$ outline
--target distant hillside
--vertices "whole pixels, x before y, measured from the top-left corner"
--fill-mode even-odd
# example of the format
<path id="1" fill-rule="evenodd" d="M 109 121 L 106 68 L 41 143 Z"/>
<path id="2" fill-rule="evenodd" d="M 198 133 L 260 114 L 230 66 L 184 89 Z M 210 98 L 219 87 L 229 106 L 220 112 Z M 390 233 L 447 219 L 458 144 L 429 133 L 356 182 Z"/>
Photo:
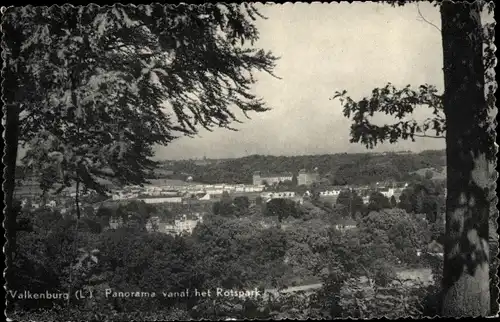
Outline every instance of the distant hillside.
<path id="1" fill-rule="evenodd" d="M 312 170 L 317 167 L 320 175 L 329 179 L 332 184 L 368 184 L 380 181 L 389 180 L 403 181 L 410 178 L 412 174 L 422 169 L 430 168 L 441 169 L 446 165 L 445 150 L 427 151 L 419 153 L 373 153 L 316 155 L 294 156 L 276 156 L 254 155 L 241 158 L 221 160 L 217 162 L 208 162 L 202 166 L 197 162 L 187 160 L 179 161 L 169 161 L 169 170 L 173 171 L 174 175 L 183 173 L 191 175 L 195 181 L 206 183 L 252 183 L 252 174 L 256 171 L 275 173 L 291 172 L 296 173 L 302 169 Z"/>

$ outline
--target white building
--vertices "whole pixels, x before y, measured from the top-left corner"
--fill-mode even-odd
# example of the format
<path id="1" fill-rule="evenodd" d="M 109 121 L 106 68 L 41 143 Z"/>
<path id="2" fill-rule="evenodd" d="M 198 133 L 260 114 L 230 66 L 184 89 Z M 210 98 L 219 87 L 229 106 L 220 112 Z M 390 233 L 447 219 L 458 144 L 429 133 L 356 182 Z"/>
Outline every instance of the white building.
<path id="1" fill-rule="evenodd" d="M 137 200 L 139 201 L 143 201 L 148 204 L 168 203 L 182 203 L 182 197 L 160 197 L 158 198 L 141 198 Z"/>
<path id="2" fill-rule="evenodd" d="M 272 185 L 272 184 L 276 184 L 280 182 L 291 181 L 293 180 L 293 175 L 288 173 L 287 174 L 283 174 L 269 175 L 261 176 L 260 172 L 255 172 L 253 175 L 253 185 L 261 185 L 265 183 Z"/>
<path id="3" fill-rule="evenodd" d="M 204 196 L 199 198 L 199 200 L 209 200 L 211 199 L 211 195 L 208 193 L 207 192 Z"/>
<path id="4" fill-rule="evenodd" d="M 260 194 L 261 198 L 262 198 L 267 201 L 274 199 L 282 199 L 280 198 L 287 199 L 294 199 L 296 196 L 295 192 L 291 192 L 287 191 L 289 192 L 264 192 Z"/>
<path id="5" fill-rule="evenodd" d="M 206 191 L 208 194 L 215 195 L 219 195 L 223 193 L 225 191 L 222 189 L 217 189 L 214 188 L 210 189 L 206 189 Z"/>
<path id="6" fill-rule="evenodd" d="M 325 196 L 323 197 L 330 196 L 337 196 L 339 195 L 341 191 L 339 190 L 329 190 L 327 191 L 322 191 L 318 194 L 321 196 Z"/>
<path id="7" fill-rule="evenodd" d="M 203 222 L 203 220 L 202 216 L 198 215 L 196 220 L 188 219 L 190 220 L 187 220 L 185 215 L 181 220 L 176 220 L 175 219 L 174 224 L 166 224 L 161 227 L 160 231 L 164 233 L 176 235 L 184 233 L 188 233 L 191 234 L 193 230 L 196 226 L 198 223 Z"/>
<path id="8" fill-rule="evenodd" d="M 395 189 L 393 188 L 389 188 L 386 190 L 381 191 L 379 192 L 385 196 L 385 197 L 390 198 L 395 195 Z"/>
<path id="9" fill-rule="evenodd" d="M 355 221 L 349 218 L 344 220 L 343 220 L 334 225 L 334 228 L 342 232 L 352 229 L 355 229 L 357 226 Z"/>
<path id="10" fill-rule="evenodd" d="M 128 199 L 137 198 L 139 194 L 137 193 L 125 192 L 121 192 L 121 191 L 112 195 L 112 200 L 121 200 Z"/>

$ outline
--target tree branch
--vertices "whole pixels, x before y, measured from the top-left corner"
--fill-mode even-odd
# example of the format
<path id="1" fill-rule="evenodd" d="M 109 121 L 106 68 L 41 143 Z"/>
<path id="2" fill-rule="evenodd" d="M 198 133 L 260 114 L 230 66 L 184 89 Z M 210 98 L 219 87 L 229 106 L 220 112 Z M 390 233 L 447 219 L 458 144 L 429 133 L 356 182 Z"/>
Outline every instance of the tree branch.
<path id="1" fill-rule="evenodd" d="M 419 5 L 417 2 L 417 9 L 419 14 L 423 21 L 427 23 L 435 28 L 436 28 L 440 33 L 441 31 L 442 30 L 433 23 L 427 20 L 423 15 L 420 10 Z"/>
<path id="2" fill-rule="evenodd" d="M 418 137 L 434 138 L 440 138 L 444 139 L 447 137 L 443 136 L 437 136 L 422 134 L 413 134 L 413 136 Z"/>

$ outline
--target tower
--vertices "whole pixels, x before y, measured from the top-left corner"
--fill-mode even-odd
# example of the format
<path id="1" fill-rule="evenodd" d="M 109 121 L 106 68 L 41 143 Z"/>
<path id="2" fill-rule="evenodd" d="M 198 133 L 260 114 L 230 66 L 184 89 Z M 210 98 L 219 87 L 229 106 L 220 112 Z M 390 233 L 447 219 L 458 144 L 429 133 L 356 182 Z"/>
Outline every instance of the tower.
<path id="1" fill-rule="evenodd" d="M 303 169 L 299 171 L 297 178 L 297 182 L 299 186 L 302 185 L 308 185 L 308 179 L 307 177 L 308 175 L 305 169 Z"/>
<path id="2" fill-rule="evenodd" d="M 262 181 L 261 179 L 260 172 L 259 173 L 258 171 L 253 173 L 253 185 L 260 185 Z"/>
<path id="3" fill-rule="evenodd" d="M 297 178 L 298 184 L 299 185 L 304 185 L 308 186 L 318 181 L 319 181 L 319 175 L 316 170 L 312 173 L 308 173 L 305 169 L 301 169 L 303 170 L 300 170 Z"/>

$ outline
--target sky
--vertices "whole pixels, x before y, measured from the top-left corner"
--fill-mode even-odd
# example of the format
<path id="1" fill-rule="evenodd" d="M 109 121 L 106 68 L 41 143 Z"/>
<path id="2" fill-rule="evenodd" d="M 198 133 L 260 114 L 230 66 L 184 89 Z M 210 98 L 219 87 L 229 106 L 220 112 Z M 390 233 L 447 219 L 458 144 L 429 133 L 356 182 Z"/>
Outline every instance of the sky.
<path id="1" fill-rule="evenodd" d="M 239 131 L 235 132 L 225 129 L 216 129 L 212 132 L 202 131 L 194 138 L 179 138 L 168 146 L 156 147 L 156 159 L 211 158 L 229 158 L 255 154 L 280 155 L 295 155 L 367 152 L 363 145 L 349 142 L 350 121 L 342 115 L 342 109 L 339 102 L 330 100 L 336 90 L 346 89 L 351 97 L 360 99 L 370 94 L 373 88 L 383 86 L 388 82 L 401 86 L 429 83 L 443 89 L 441 33 L 435 27 L 423 21 L 419 16 L 417 4 L 410 4 L 394 8 L 386 4 L 357 2 L 351 4 L 343 2 L 327 4 L 316 3 L 274 4 L 257 4 L 258 9 L 269 19 L 255 22 L 261 36 L 256 46 L 272 51 L 279 59 L 274 73 L 282 79 L 277 79 L 264 73 L 258 74 L 254 92 L 265 100 L 272 110 L 264 113 L 254 113 L 241 124 L 234 125 Z M 374 148 L 376 152 L 387 151 L 441 149 L 445 147 L 444 139 L 420 139 L 415 142 L 404 141 L 396 144 L 383 144 Z M 440 28 L 441 23 L 438 9 L 425 1 L 418 5 L 426 20 Z M 430 114 L 425 111 L 416 113 L 417 120 Z"/>

